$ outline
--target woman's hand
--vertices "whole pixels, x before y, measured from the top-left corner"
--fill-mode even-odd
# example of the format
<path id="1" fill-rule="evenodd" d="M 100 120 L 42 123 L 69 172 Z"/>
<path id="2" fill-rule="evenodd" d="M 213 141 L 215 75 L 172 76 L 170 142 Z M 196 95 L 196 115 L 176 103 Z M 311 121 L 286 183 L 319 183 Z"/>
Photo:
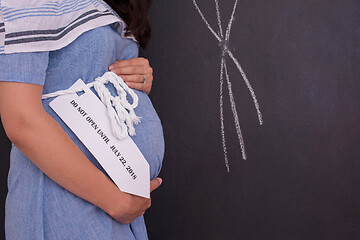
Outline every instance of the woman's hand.
<path id="1" fill-rule="evenodd" d="M 115 219 L 123 223 L 128 223 L 134 221 L 136 217 L 142 215 L 150 206 L 150 199 L 142 198 L 122 192 L 110 179 L 93 164 L 77 146 L 54 119 L 47 113 L 43 107 L 41 98 L 43 90 L 42 86 L 33 84 L 12 82 L 4 82 L 0 81 L 0 110 L 1 120 L 5 130 L 9 138 L 18 149 L 22 152 L 41 170 L 50 178 L 59 185 L 81 198 L 97 206 L 102 209 Z M 151 181 L 150 186 L 151 191 L 157 188 L 160 184 L 161 180 L 157 178 Z"/>
<path id="2" fill-rule="evenodd" d="M 115 73 L 121 77 L 130 88 L 132 88 L 143 91 L 148 94 L 150 93 L 152 85 L 153 77 L 153 70 L 150 66 L 148 60 L 140 57 L 141 58 L 136 58 L 125 60 L 117 60 L 116 62 L 109 66 L 109 70 Z"/>
<path id="3" fill-rule="evenodd" d="M 116 203 L 108 207 L 110 209 L 105 211 L 117 221 L 121 223 L 126 224 L 133 222 L 136 218 L 144 214 L 147 209 L 151 206 L 151 199 L 149 199 L 122 192 L 121 191 Z M 162 182 L 161 178 L 156 178 L 150 181 L 150 193 L 154 190 L 159 187 Z"/>

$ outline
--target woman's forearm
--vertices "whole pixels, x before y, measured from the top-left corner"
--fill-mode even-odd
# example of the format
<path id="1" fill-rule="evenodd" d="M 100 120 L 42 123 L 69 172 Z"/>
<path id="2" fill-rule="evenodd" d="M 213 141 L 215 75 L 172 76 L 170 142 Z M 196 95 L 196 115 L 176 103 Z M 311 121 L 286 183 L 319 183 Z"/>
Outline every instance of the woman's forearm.
<path id="1" fill-rule="evenodd" d="M 150 207 L 150 199 L 143 198 L 122 192 L 112 181 L 95 166 L 87 158 L 60 126 L 44 109 L 41 102 L 42 87 L 38 85 L 0 81 L 0 112 L 5 131 L 12 142 L 38 167 L 50 178 L 58 184 L 79 197 L 97 206 L 102 209 L 119 222 L 126 223 L 132 222 L 135 218 L 143 214 L 146 209 Z M 162 182 L 158 179 L 153 179 L 150 183 L 150 190 L 156 189 Z"/>
<path id="2" fill-rule="evenodd" d="M 90 202 L 106 211 L 109 211 L 110 205 L 115 202 L 120 190 L 116 186 L 113 182 L 96 167 L 92 164 L 54 119 L 44 111 L 40 112 L 28 117 L 24 117 L 18 123 L 14 123 L 13 130 L 9 135 L 13 143 L 38 167 L 50 178 L 63 187 L 78 196 Z"/>

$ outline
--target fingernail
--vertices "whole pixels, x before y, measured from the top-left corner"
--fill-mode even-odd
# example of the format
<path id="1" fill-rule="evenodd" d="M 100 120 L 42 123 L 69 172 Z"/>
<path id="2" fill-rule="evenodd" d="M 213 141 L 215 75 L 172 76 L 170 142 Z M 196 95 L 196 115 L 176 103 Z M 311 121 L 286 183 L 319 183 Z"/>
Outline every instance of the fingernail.
<path id="1" fill-rule="evenodd" d="M 160 178 L 158 178 L 160 185 L 162 184 L 162 179 Z"/>
<path id="2" fill-rule="evenodd" d="M 109 68 L 110 72 L 113 68 L 114 70 L 114 66 L 112 65 L 110 65 Z"/>

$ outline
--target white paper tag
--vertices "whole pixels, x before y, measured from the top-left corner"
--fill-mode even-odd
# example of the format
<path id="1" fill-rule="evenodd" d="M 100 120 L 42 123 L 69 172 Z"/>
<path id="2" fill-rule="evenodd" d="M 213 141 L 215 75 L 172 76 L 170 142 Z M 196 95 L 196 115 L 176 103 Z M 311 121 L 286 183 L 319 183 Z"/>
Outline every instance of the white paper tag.
<path id="1" fill-rule="evenodd" d="M 147 198 L 150 198 L 150 180 L 149 165 L 145 158 L 130 137 L 120 140 L 115 137 L 112 132 L 110 122 L 105 105 L 98 98 L 84 83 L 80 78 L 71 88 L 79 89 L 80 88 L 84 89 L 84 93 L 78 97 L 77 93 L 60 96 L 54 99 L 49 105 L 83 143 L 105 170 L 121 191 Z"/>

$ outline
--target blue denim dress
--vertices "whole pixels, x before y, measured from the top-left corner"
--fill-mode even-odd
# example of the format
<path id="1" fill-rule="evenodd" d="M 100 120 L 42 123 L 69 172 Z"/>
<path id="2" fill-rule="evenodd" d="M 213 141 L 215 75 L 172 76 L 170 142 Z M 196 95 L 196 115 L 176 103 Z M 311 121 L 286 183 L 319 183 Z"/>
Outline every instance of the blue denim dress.
<path id="1" fill-rule="evenodd" d="M 9 191 L 6 200 L 6 207 L 5 228 L 7 240 L 107 240 L 148 239 L 143 215 L 130 224 L 121 224 L 113 219 L 101 209 L 67 191 L 49 178 L 13 145 L 11 152 L 10 167 L 8 179 L 8 187 Z M 102 75 L 115 60 L 134 58 L 138 56 L 138 45 L 132 40 L 123 38 L 109 25 L 85 32 L 73 42 L 67 46 L 59 50 L 47 52 L 27 53 L 20 53 L 5 55 L 0 55 L 0 81 L 7 81 L 37 84 L 44 86 L 44 94 L 68 88 L 79 78 L 83 79 L 86 83 L 91 82 L 94 78 Z M 135 111 L 137 115 L 141 117 L 141 123 L 135 127 L 137 135 L 132 138 L 150 164 L 150 178 L 156 177 L 160 170 L 164 152 L 164 143 L 161 123 L 147 95 L 143 92 L 134 90 L 139 97 L 139 104 Z M 71 131 L 48 105 L 52 99 L 43 100 L 44 108 L 62 127 L 93 164 L 105 173 L 97 161 Z"/>

